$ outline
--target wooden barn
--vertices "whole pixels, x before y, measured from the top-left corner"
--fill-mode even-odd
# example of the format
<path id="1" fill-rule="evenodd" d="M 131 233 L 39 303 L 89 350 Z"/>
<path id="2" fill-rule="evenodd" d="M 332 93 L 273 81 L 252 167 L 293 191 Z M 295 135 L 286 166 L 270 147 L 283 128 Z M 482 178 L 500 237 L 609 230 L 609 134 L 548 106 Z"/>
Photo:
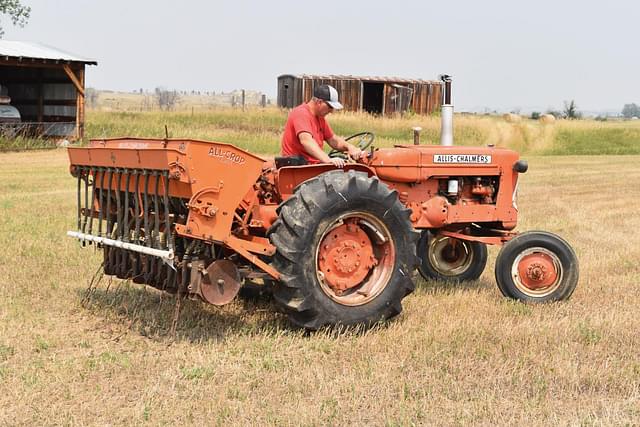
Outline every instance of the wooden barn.
<path id="1" fill-rule="evenodd" d="M 387 115 L 404 112 L 410 110 L 419 114 L 429 114 L 439 109 L 442 103 L 442 89 L 440 81 L 435 81 L 416 79 L 405 79 L 394 77 L 364 77 L 333 75 L 320 76 L 316 75 L 280 75 L 278 79 L 278 87 L 277 100 L 278 106 L 285 108 L 292 108 L 311 99 L 314 87 L 323 84 L 328 84 L 338 89 L 340 101 L 347 111 L 363 111 L 375 114 L 383 114 Z"/>
<path id="2" fill-rule="evenodd" d="M 40 44 L 28 42 L 0 40 L 0 129 L 5 136 L 15 136 L 78 139 L 84 136 L 85 65 L 97 65 L 96 61 L 80 57 Z"/>

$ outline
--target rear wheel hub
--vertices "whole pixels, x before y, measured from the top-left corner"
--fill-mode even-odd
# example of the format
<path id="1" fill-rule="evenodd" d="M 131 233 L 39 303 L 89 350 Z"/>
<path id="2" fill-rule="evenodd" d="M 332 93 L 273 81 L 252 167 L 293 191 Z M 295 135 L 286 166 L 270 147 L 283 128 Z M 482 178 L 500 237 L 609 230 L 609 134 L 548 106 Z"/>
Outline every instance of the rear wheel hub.
<path id="1" fill-rule="evenodd" d="M 374 255 L 372 243 L 369 237 L 357 224 L 358 219 L 352 218 L 344 221 L 342 225 L 335 228 L 322 239 L 319 254 L 319 269 L 324 276 L 324 282 L 338 294 L 356 286 L 365 279 L 372 267 L 378 263 Z"/>
<path id="2" fill-rule="evenodd" d="M 373 214 L 360 211 L 352 211 L 338 218 L 329 226 L 320 239 L 316 255 L 316 273 L 321 290 L 330 298 L 337 303 L 348 306 L 357 306 L 367 304 L 383 292 L 390 280 L 394 270 L 396 251 L 390 231 L 384 223 Z"/>

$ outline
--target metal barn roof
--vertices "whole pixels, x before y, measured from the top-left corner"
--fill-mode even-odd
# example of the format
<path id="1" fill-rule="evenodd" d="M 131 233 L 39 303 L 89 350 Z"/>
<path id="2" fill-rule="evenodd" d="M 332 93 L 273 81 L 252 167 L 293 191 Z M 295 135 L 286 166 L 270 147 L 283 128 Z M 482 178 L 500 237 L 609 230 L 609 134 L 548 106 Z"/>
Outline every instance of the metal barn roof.
<path id="1" fill-rule="evenodd" d="M 7 58 L 32 59 L 47 60 L 69 62 L 80 62 L 92 65 L 97 65 L 97 61 L 92 59 L 84 58 L 75 55 L 58 49 L 41 44 L 33 42 L 0 40 L 0 59 L 4 57 Z"/>

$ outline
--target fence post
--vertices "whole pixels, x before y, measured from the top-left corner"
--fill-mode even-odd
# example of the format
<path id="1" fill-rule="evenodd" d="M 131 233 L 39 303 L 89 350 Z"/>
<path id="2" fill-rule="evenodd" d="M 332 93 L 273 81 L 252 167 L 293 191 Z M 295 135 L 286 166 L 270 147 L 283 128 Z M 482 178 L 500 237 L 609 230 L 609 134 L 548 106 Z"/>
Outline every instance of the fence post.
<path id="1" fill-rule="evenodd" d="M 420 133 L 422 129 L 422 128 L 417 126 L 412 128 L 413 129 L 413 133 L 414 145 L 420 145 Z"/>
<path id="2" fill-rule="evenodd" d="M 242 89 L 242 110 L 244 113 L 245 109 L 245 89 Z"/>

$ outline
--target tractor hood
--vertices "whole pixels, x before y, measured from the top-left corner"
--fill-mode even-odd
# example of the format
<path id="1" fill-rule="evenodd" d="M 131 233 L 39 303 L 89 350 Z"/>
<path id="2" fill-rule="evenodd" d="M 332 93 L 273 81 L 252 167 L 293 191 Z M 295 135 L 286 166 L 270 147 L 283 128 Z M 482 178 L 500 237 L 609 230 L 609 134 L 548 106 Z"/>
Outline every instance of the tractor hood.
<path id="1" fill-rule="evenodd" d="M 493 147 L 475 147 L 428 145 L 397 145 L 393 148 L 384 148 L 376 150 L 368 164 L 381 179 L 398 182 L 417 183 L 425 181 L 432 177 L 443 176 L 480 176 L 511 174 L 515 164 L 519 159 L 519 154 L 512 150 Z"/>

